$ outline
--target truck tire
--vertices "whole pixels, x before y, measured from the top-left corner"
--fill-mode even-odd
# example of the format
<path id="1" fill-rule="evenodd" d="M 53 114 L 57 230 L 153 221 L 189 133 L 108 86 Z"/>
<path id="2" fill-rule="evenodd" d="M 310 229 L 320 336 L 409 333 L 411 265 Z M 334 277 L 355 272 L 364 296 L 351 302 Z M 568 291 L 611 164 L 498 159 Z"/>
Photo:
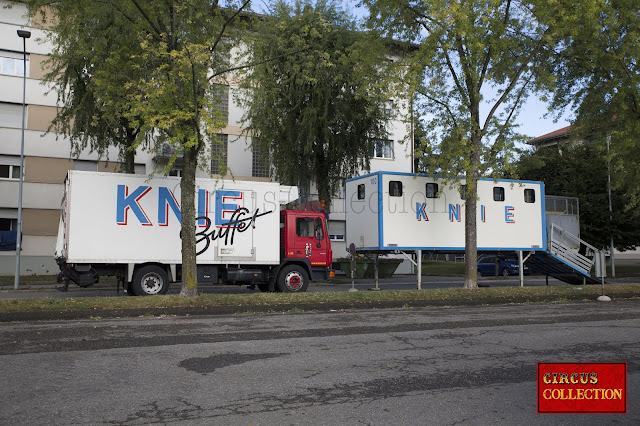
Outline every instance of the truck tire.
<path id="1" fill-rule="evenodd" d="M 304 292 L 307 290 L 309 283 L 309 278 L 307 272 L 302 266 L 296 265 L 288 265 L 281 269 L 278 275 L 277 286 L 277 290 L 281 292 Z"/>
<path id="2" fill-rule="evenodd" d="M 169 287 L 169 278 L 165 269 L 155 265 L 148 265 L 137 269 L 134 273 L 131 288 L 134 295 L 143 296 L 161 294 L 167 294 Z"/>

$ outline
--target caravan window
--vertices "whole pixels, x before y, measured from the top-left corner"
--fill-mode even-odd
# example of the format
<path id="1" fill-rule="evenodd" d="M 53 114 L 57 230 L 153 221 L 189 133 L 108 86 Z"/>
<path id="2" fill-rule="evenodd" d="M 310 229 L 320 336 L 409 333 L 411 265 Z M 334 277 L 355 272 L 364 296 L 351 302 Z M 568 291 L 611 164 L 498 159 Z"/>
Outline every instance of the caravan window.
<path id="1" fill-rule="evenodd" d="M 363 184 L 359 184 L 357 187 L 357 199 L 360 200 L 364 200 L 365 198 L 365 185 Z"/>
<path id="2" fill-rule="evenodd" d="M 402 182 L 398 181 L 390 181 L 389 184 L 389 195 L 395 197 L 401 197 L 402 195 Z"/>
<path id="3" fill-rule="evenodd" d="M 426 186 L 426 197 L 429 198 L 437 198 L 438 190 L 438 184 L 436 183 L 427 183 Z"/>
<path id="4" fill-rule="evenodd" d="M 524 199 L 525 203 L 535 203 L 535 190 L 533 189 L 525 189 L 524 192 Z"/>
<path id="5" fill-rule="evenodd" d="M 493 190 L 493 195 L 494 201 L 505 201 L 505 191 L 503 187 L 494 187 Z"/>

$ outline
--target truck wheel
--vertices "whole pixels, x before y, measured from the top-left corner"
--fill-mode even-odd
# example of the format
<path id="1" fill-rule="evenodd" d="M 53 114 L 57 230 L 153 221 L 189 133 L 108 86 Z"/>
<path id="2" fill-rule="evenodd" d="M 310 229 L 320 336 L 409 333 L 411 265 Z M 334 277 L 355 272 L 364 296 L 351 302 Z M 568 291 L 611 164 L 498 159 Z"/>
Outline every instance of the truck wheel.
<path id="1" fill-rule="evenodd" d="M 278 291 L 283 292 L 305 292 L 309 284 L 308 274 L 303 267 L 296 265 L 288 265 L 281 270 L 278 276 L 277 287 Z"/>
<path id="2" fill-rule="evenodd" d="M 142 296 L 160 294 L 167 294 L 169 287 L 169 280 L 167 272 L 161 267 L 153 265 L 148 265 L 135 270 L 133 275 L 133 279 L 131 287 L 134 295 Z"/>

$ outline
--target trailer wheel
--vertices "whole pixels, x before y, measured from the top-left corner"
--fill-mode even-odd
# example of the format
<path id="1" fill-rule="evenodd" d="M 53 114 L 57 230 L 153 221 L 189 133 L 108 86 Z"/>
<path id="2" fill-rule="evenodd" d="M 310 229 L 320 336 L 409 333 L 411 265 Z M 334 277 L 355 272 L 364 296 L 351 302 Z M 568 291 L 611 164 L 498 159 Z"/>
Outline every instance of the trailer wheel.
<path id="1" fill-rule="evenodd" d="M 281 270 L 278 276 L 277 287 L 278 291 L 283 292 L 304 292 L 308 289 L 309 281 L 308 275 L 303 267 L 296 265 L 288 265 Z"/>
<path id="2" fill-rule="evenodd" d="M 156 265 L 147 265 L 136 270 L 133 275 L 133 280 L 131 286 L 133 294 L 138 296 L 142 296 L 160 294 L 167 294 L 169 287 L 169 279 L 166 270 Z"/>

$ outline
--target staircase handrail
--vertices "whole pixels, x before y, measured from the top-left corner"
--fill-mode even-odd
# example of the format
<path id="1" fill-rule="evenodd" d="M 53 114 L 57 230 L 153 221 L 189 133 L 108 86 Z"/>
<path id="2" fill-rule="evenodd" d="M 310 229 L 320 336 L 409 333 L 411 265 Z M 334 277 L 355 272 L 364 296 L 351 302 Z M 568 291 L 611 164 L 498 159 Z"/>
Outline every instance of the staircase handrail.
<path id="1" fill-rule="evenodd" d="M 578 237 L 566 231 L 555 224 L 552 223 L 548 246 L 551 253 L 562 258 L 587 274 L 589 273 L 595 261 L 596 248 L 582 240 Z M 578 250 L 572 249 L 562 240 L 577 243 Z M 559 238 L 555 237 L 559 234 Z"/>

